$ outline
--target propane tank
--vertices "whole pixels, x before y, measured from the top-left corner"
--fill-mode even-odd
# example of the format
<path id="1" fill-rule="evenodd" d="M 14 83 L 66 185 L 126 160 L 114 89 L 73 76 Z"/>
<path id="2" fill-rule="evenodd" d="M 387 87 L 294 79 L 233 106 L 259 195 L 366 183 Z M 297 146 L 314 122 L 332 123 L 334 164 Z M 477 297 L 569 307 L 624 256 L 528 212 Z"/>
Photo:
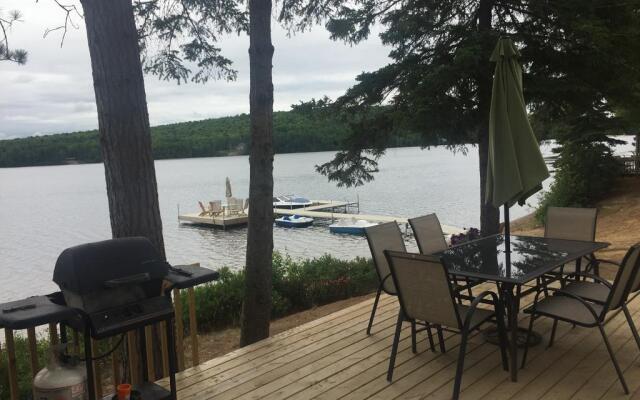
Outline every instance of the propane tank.
<path id="1" fill-rule="evenodd" d="M 84 364 L 76 359 L 65 354 L 66 345 L 60 345 L 51 347 L 48 363 L 46 367 L 39 371 L 35 377 L 33 382 L 34 400 L 88 400 L 86 371 Z"/>

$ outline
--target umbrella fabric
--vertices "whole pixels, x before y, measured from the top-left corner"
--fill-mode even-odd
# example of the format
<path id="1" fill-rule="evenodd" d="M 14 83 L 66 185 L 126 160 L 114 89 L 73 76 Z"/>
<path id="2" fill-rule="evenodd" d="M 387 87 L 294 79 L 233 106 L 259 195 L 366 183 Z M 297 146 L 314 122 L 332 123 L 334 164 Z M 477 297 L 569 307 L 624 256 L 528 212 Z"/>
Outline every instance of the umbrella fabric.
<path id="1" fill-rule="evenodd" d="M 226 183 L 225 181 L 226 191 L 226 197 L 228 198 L 232 197 L 232 192 L 230 180 L 227 176 L 226 178 Z"/>
<path id="2" fill-rule="evenodd" d="M 497 207 L 505 204 L 509 207 L 517 202 L 523 204 L 529 196 L 541 189 L 541 182 L 550 176 L 541 153 L 538 142 L 529 123 L 523 94 L 522 69 L 518 62 L 519 53 L 510 39 L 502 38 L 498 43 L 491 57 L 491 61 L 496 62 L 493 87 L 489 127 L 489 146 L 487 180 L 485 201 Z"/>

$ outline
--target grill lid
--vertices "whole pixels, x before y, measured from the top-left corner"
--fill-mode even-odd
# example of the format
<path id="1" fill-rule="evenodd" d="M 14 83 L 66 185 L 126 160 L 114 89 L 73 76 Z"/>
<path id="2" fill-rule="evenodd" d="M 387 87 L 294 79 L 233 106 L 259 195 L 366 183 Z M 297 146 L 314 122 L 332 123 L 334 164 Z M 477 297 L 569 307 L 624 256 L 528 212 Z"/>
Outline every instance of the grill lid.
<path id="1" fill-rule="evenodd" d="M 59 256 L 54 270 L 53 281 L 59 285 L 63 291 L 67 290 L 80 295 L 84 295 L 121 286 L 139 284 L 156 281 L 160 282 L 168 274 L 168 264 L 162 258 L 150 241 L 143 237 L 130 237 L 85 244 L 66 249 Z"/>

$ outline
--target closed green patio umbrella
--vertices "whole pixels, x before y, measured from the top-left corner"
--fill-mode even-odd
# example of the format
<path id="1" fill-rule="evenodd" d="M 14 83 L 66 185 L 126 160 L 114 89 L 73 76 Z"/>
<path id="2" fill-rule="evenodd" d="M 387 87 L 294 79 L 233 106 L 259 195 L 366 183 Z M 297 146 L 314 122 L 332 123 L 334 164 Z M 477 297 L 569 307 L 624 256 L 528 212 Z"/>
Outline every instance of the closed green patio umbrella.
<path id="1" fill-rule="evenodd" d="M 523 94 L 522 69 L 518 61 L 519 53 L 510 38 L 500 38 L 490 60 L 496 63 L 493 85 L 489 127 L 489 146 L 486 191 L 485 201 L 497 207 L 504 206 L 505 224 L 505 241 L 509 252 L 509 207 L 517 202 L 522 205 L 528 197 L 542 188 L 541 183 L 550 175 L 541 153 L 538 142 L 529 123 Z"/>

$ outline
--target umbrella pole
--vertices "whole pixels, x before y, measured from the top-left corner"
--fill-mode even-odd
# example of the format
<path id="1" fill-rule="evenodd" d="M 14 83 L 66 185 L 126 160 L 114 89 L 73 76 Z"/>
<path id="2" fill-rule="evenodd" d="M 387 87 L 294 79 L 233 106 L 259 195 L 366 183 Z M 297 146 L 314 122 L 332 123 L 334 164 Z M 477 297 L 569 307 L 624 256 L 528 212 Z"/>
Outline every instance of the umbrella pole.
<path id="1" fill-rule="evenodd" d="M 505 250 L 506 264 L 507 272 L 510 276 L 511 263 L 510 256 L 511 251 L 510 250 L 510 226 L 509 207 L 506 202 L 504 205 L 504 230 Z"/>

